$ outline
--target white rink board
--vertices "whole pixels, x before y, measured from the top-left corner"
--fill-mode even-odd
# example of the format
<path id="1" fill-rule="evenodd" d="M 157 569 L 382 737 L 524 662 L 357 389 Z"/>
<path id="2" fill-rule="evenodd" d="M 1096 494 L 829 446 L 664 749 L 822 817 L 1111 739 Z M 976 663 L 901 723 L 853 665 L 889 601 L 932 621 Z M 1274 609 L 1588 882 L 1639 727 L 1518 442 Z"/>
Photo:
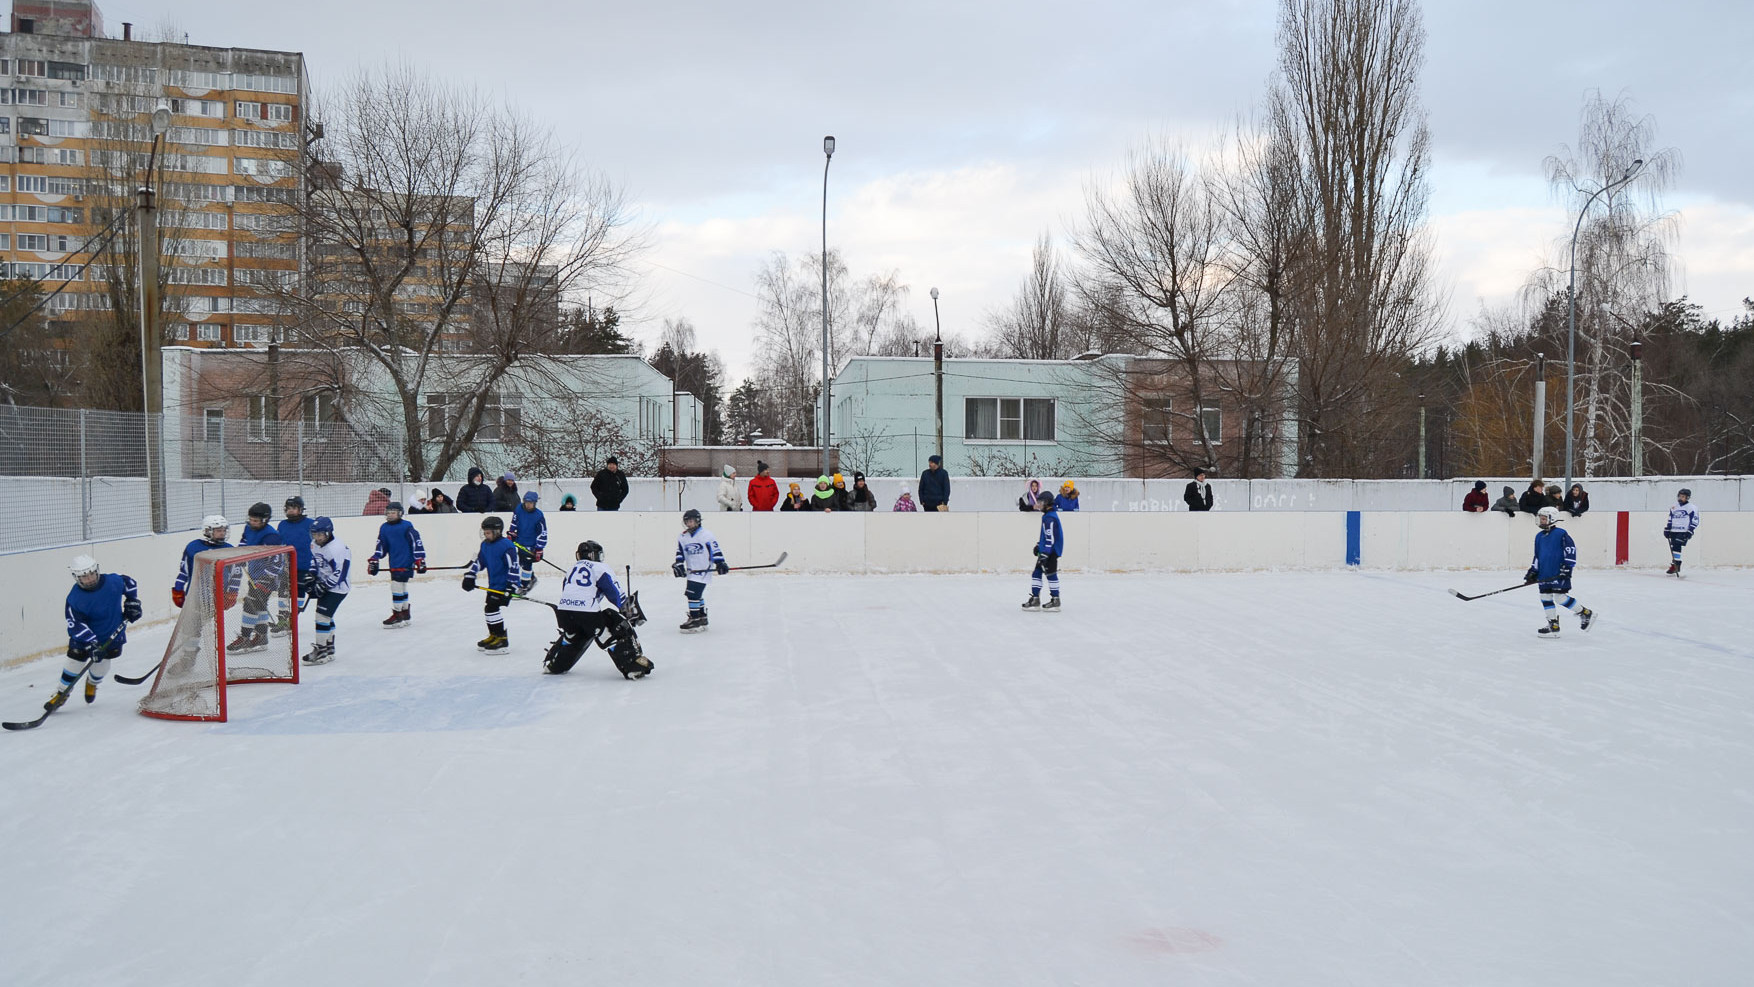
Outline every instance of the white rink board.
<path id="1" fill-rule="evenodd" d="M 449 574 L 414 581 L 412 629 L 385 632 L 386 580 L 364 578 L 338 614 L 338 659 L 294 685 L 235 686 L 229 724 L 167 723 L 134 714 L 135 689 L 106 683 L 94 706 L 76 702 L 35 731 L 0 736 L 0 875 L 0 981 L 11 987 L 70 984 L 405 984 L 1007 984 L 1585 985 L 1742 983 L 1754 962 L 1754 815 L 1742 780 L 1754 758 L 1754 572 L 1713 570 L 1679 581 L 1646 571 L 1585 572 L 1576 591 L 1604 616 L 1597 630 L 1538 642 L 1532 590 L 1462 604 L 1444 590 L 1496 588 L 1497 573 L 1341 572 L 1067 574 L 1065 614 L 1022 615 L 1023 575 L 820 576 L 737 574 L 712 583 L 708 634 L 680 636 L 680 582 L 637 576 L 651 621 L 641 636 L 659 669 L 647 682 L 624 683 L 595 650 L 564 679 L 536 672 L 553 618 L 531 603 L 509 609 L 512 655 L 478 655 L 482 593 L 462 594 Z M 33 716 L 60 664 L 50 659 L 0 671 L 0 713 Z M 161 626 L 131 641 L 120 670 L 144 671 L 169 630 Z"/>

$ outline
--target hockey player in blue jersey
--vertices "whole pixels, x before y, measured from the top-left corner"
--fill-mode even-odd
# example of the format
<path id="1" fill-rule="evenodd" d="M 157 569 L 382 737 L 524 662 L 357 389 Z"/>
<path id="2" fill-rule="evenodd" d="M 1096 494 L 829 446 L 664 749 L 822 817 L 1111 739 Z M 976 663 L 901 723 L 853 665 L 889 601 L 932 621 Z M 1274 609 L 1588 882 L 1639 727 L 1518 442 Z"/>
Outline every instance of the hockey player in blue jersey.
<path id="1" fill-rule="evenodd" d="M 392 613 L 381 625 L 387 628 L 402 628 L 410 626 L 411 612 L 408 590 L 408 582 L 412 574 L 425 572 L 426 566 L 424 545 L 414 525 L 404 518 L 401 502 L 391 501 L 385 507 L 385 522 L 380 526 L 376 547 L 367 564 L 368 574 L 378 575 L 381 562 L 386 564 L 392 576 Z"/>
<path id="2" fill-rule="evenodd" d="M 253 561 L 246 567 L 248 584 L 244 588 L 243 611 L 239 635 L 225 647 L 228 654 L 246 653 L 263 650 L 267 647 L 272 620 L 268 612 L 268 597 L 280 587 L 286 575 L 283 557 Z M 264 502 L 258 502 L 249 508 L 245 526 L 238 547 L 279 546 L 283 544 L 278 531 L 269 525 L 271 506 Z"/>
<path id="3" fill-rule="evenodd" d="M 1064 550 L 1064 535 L 1054 495 L 1043 490 L 1036 498 L 1042 516 L 1038 540 L 1034 547 L 1036 562 L 1032 573 L 1030 597 L 1022 604 L 1023 611 L 1059 612 L 1061 608 L 1058 565 Z M 1044 577 L 1051 596 L 1044 605 L 1040 599 Z"/>
<path id="4" fill-rule="evenodd" d="M 672 568 L 673 575 L 687 580 L 685 591 L 688 608 L 687 620 L 679 626 L 682 631 L 692 633 L 705 630 L 708 624 L 707 611 L 704 604 L 704 593 L 714 571 L 723 576 L 730 570 L 718 543 L 712 534 L 702 526 L 702 515 L 697 509 L 689 509 L 683 515 L 684 531 L 679 537 L 677 550 Z"/>
<path id="5" fill-rule="evenodd" d="M 1525 575 L 1525 583 L 1538 582 L 1546 623 L 1537 633 L 1554 640 L 1561 630 L 1555 604 L 1576 612 L 1582 629 L 1588 631 L 1595 619 L 1594 611 L 1581 605 L 1570 593 L 1577 551 L 1574 541 L 1561 525 L 1562 516 L 1558 508 L 1550 506 L 1539 509 L 1537 520 L 1540 530 L 1535 537 L 1533 562 Z"/>
<path id="6" fill-rule="evenodd" d="M 301 496 L 295 495 L 286 499 L 284 506 L 285 518 L 276 526 L 283 543 L 294 549 L 296 574 L 288 573 L 288 580 L 295 579 L 302 607 L 308 605 L 308 598 L 314 596 L 316 591 L 312 557 L 311 519 L 305 515 L 305 503 Z M 289 594 L 284 587 L 280 596 L 277 620 L 270 632 L 279 637 L 289 633 L 291 620 L 291 603 Z"/>
<path id="7" fill-rule="evenodd" d="M 593 640 L 608 653 L 616 667 L 628 679 L 641 679 L 653 671 L 653 664 L 644 656 L 633 628 L 644 621 L 635 598 L 623 595 L 610 569 L 602 563 L 603 547 L 592 539 L 578 545 L 575 563 L 564 581 L 555 614 L 560 636 L 550 647 L 544 659 L 544 670 L 549 674 L 564 674 L 573 667 Z"/>
<path id="8" fill-rule="evenodd" d="M 1672 562 L 1666 573 L 1679 576 L 1682 564 L 1682 551 L 1699 525 L 1699 513 L 1690 503 L 1691 491 L 1683 487 L 1677 494 L 1677 503 L 1669 509 L 1664 528 L 1664 537 L 1668 540 L 1671 551 Z"/>
<path id="9" fill-rule="evenodd" d="M 90 556 L 82 555 L 72 560 L 69 569 L 76 582 L 66 598 L 65 615 L 69 639 L 66 660 L 57 689 L 45 705 L 45 712 L 51 712 L 65 703 L 81 674 L 89 672 L 83 695 L 87 704 L 95 700 L 97 688 L 107 674 L 113 660 L 121 655 L 126 639 L 126 625 L 140 620 L 143 612 L 135 580 L 125 575 L 101 572 L 98 563 Z"/>
<path id="10" fill-rule="evenodd" d="M 208 550 L 232 547 L 227 540 L 229 533 L 229 522 L 221 515 L 209 515 L 202 520 L 202 536 L 187 543 L 182 554 L 178 573 L 171 592 L 173 602 L 179 609 L 183 606 L 195 571 L 194 556 Z M 225 608 L 229 609 L 229 602 Z"/>
<path id="11" fill-rule="evenodd" d="M 537 507 L 539 496 L 536 491 L 526 491 L 520 504 L 513 512 L 508 537 L 517 546 L 520 559 L 519 593 L 527 594 L 536 585 L 537 578 L 534 572 L 534 565 L 542 560 L 548 537 L 545 515 Z"/>
<path id="12" fill-rule="evenodd" d="M 477 643 L 478 649 L 489 654 L 506 654 L 509 650 L 509 639 L 501 612 L 516 592 L 514 583 L 521 571 L 517 547 L 509 538 L 504 537 L 504 521 L 496 515 L 489 515 L 481 522 L 482 542 L 477 556 L 462 579 L 462 588 L 467 592 L 477 588 L 478 576 L 486 576 L 484 613 L 488 630 L 487 637 Z"/>
<path id="13" fill-rule="evenodd" d="M 313 572 L 310 580 L 314 583 L 316 600 L 315 639 L 312 648 L 302 659 L 306 664 L 325 664 L 336 657 L 334 615 L 351 589 L 350 580 L 352 559 L 350 549 L 336 538 L 331 518 L 319 516 L 311 522 Z"/>

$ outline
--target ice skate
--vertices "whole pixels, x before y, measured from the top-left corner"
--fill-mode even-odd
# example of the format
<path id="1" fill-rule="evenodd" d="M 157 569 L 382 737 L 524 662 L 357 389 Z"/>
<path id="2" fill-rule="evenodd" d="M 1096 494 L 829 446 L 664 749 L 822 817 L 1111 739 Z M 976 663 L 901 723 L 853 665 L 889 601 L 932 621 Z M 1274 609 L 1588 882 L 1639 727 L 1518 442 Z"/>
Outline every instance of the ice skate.
<path id="1" fill-rule="evenodd" d="M 382 626 L 388 629 L 396 629 L 408 627 L 411 620 L 411 608 L 407 609 L 393 610 L 391 615 L 382 622 Z"/>
<path id="2" fill-rule="evenodd" d="M 85 683 L 84 690 L 84 699 L 87 704 L 94 702 L 97 692 L 97 684 L 88 678 Z"/>
<path id="3" fill-rule="evenodd" d="M 1580 629 L 1588 632 L 1595 620 L 1595 615 L 1594 611 L 1586 607 L 1581 609 L 1579 613 L 1580 625 Z"/>
<path id="4" fill-rule="evenodd" d="M 1042 605 L 1038 595 L 1030 595 L 1022 605 L 1021 609 L 1025 611 L 1038 611 L 1042 609 Z"/>
<path id="5" fill-rule="evenodd" d="M 1044 613 L 1050 612 L 1057 613 L 1061 611 L 1061 602 L 1060 597 L 1056 595 L 1051 597 L 1041 608 Z"/>
<path id="6" fill-rule="evenodd" d="M 1667 573 L 1673 575 L 1680 577 L 1682 565 L 1681 561 L 1678 560 L 1673 562 Z"/>
<path id="7" fill-rule="evenodd" d="M 1561 630 L 1560 623 L 1557 617 L 1549 618 L 1546 625 L 1538 630 L 1538 634 L 1542 635 L 1544 639 L 1556 639 Z"/>
<path id="8" fill-rule="evenodd" d="M 697 611 L 690 611 L 687 619 L 678 628 L 685 633 L 697 633 L 705 630 L 708 624 L 705 609 Z"/>
<path id="9" fill-rule="evenodd" d="M 335 656 L 335 649 L 333 643 L 318 643 L 313 645 L 311 649 L 302 659 L 303 663 L 309 665 L 317 665 L 331 662 Z"/>
<path id="10" fill-rule="evenodd" d="M 251 628 L 242 630 L 234 640 L 228 644 L 226 650 L 228 654 L 241 654 L 264 650 L 268 644 L 268 631 L 264 628 Z"/>
<path id="11" fill-rule="evenodd" d="M 489 635 L 477 644 L 478 649 L 487 654 L 504 654 L 509 653 L 509 637 L 503 633 L 489 633 Z"/>
<path id="12" fill-rule="evenodd" d="M 275 622 L 269 629 L 269 633 L 276 637 L 282 637 L 290 634 L 291 624 L 291 619 L 290 612 L 281 612 Z"/>
<path id="13" fill-rule="evenodd" d="M 57 690 L 44 705 L 45 712 L 52 712 L 66 703 L 69 695 L 68 691 Z"/>

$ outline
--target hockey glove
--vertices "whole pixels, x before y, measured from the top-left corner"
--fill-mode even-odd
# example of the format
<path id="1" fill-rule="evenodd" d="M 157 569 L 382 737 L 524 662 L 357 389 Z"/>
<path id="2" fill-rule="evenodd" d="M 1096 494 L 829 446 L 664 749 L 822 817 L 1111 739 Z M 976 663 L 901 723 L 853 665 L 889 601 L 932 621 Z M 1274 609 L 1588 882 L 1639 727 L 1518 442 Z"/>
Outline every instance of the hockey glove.
<path id="1" fill-rule="evenodd" d="M 368 559 L 367 567 L 368 575 L 376 576 L 380 570 L 379 560 L 376 557 Z"/>
<path id="2" fill-rule="evenodd" d="M 672 572 L 674 577 L 681 578 L 686 577 L 686 569 L 683 562 L 678 561 L 672 564 Z"/>
<path id="3" fill-rule="evenodd" d="M 129 623 L 137 622 L 143 617 L 143 610 L 141 602 L 137 599 L 126 599 L 123 604 L 123 619 Z"/>
<path id="4" fill-rule="evenodd" d="M 422 558 L 416 558 L 414 565 L 414 571 L 418 574 L 424 574 L 427 570 L 426 561 Z"/>
<path id="5" fill-rule="evenodd" d="M 1039 558 L 1043 554 L 1041 549 L 1039 545 L 1037 545 L 1032 547 L 1032 552 L 1035 557 Z"/>
<path id="6" fill-rule="evenodd" d="M 722 559 L 717 561 L 715 569 L 718 575 L 726 575 L 730 570 L 728 564 L 725 560 Z"/>
<path id="7" fill-rule="evenodd" d="M 309 598 L 317 594 L 318 584 L 315 569 L 301 571 L 298 576 L 298 595 L 302 598 Z"/>
<path id="8" fill-rule="evenodd" d="M 180 609 L 184 606 L 186 595 L 184 590 L 172 588 L 171 594 L 174 605 Z"/>
<path id="9" fill-rule="evenodd" d="M 476 578 L 474 573 L 468 573 L 462 579 L 462 589 L 466 592 L 473 592 L 476 588 Z"/>
<path id="10" fill-rule="evenodd" d="M 538 549 L 531 552 L 532 560 L 534 562 L 541 562 L 543 559 L 543 550 Z"/>
<path id="11" fill-rule="evenodd" d="M 76 661 L 87 661 L 92 659 L 93 653 L 92 645 L 84 643 L 70 643 L 67 652 L 67 657 Z"/>
<path id="12" fill-rule="evenodd" d="M 1531 566 L 1525 574 L 1524 580 L 1524 584 L 1536 582 L 1538 577 L 1537 567 Z"/>
<path id="13" fill-rule="evenodd" d="M 224 597 L 224 609 L 229 610 L 236 606 L 239 598 L 237 592 L 227 592 Z"/>

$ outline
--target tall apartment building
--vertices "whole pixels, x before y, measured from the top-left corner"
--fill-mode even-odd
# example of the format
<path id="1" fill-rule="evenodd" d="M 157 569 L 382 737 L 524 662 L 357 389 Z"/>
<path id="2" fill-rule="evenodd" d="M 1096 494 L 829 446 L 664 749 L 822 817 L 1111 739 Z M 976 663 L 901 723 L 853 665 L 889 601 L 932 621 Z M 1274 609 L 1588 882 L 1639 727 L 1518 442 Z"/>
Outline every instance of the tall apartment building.
<path id="1" fill-rule="evenodd" d="M 40 279 L 45 293 L 66 286 L 50 303 L 51 318 L 63 320 L 129 303 L 115 285 L 133 281 L 101 260 L 81 272 L 100 240 L 132 206 L 152 152 L 151 115 L 160 104 L 168 106 L 173 122 L 156 153 L 156 180 L 170 338 L 194 346 L 260 346 L 274 340 L 280 317 L 259 286 L 297 277 L 301 259 L 291 208 L 305 196 L 309 84 L 302 54 L 134 40 L 126 23 L 121 38 L 106 37 L 102 12 L 89 0 L 13 0 L 10 32 L 0 36 L 0 203 L 0 263 L 8 276 Z M 131 266 L 135 251 L 125 236 L 109 259 Z"/>

